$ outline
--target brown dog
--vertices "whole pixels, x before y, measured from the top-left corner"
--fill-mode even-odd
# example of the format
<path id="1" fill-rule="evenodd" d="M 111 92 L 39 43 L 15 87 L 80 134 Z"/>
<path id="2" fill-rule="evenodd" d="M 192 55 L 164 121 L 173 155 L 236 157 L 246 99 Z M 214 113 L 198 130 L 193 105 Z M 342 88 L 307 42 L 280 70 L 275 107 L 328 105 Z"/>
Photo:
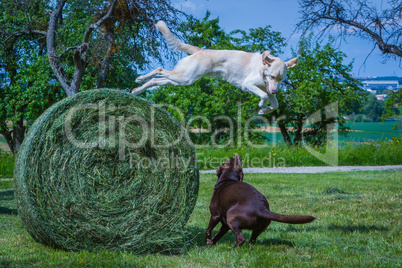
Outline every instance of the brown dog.
<path id="1" fill-rule="evenodd" d="M 249 184 L 243 182 L 243 174 L 240 155 L 235 155 L 220 166 L 217 170 L 218 179 L 215 186 L 210 206 L 211 217 L 206 233 L 206 245 L 214 245 L 231 229 L 236 236 L 236 241 L 234 248 L 242 245 L 246 241 L 241 230 L 246 229 L 252 230 L 250 243 L 254 243 L 259 235 L 268 227 L 272 220 L 285 223 L 296 224 L 300 224 L 312 222 L 315 218 L 308 215 L 283 215 L 271 212 L 269 209 L 269 205 L 266 199 L 262 194 Z M 222 227 L 211 240 L 211 233 L 214 228 L 221 221 Z"/>

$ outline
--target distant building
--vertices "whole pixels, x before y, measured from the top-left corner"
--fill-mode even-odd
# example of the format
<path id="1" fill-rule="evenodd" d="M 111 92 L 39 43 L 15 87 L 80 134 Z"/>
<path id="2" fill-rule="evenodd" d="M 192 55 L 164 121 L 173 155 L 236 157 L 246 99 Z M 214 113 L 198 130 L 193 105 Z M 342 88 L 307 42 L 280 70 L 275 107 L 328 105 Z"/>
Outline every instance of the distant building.
<path id="1" fill-rule="evenodd" d="M 380 95 L 376 95 L 377 100 L 381 100 L 384 101 L 387 96 L 387 94 L 378 94 Z"/>
<path id="2" fill-rule="evenodd" d="M 373 93 L 377 91 L 378 90 L 394 90 L 394 91 L 399 89 L 402 88 L 402 77 L 390 76 L 388 77 L 376 77 L 360 78 L 356 78 L 359 80 L 363 83 L 364 89 L 368 91 Z"/>

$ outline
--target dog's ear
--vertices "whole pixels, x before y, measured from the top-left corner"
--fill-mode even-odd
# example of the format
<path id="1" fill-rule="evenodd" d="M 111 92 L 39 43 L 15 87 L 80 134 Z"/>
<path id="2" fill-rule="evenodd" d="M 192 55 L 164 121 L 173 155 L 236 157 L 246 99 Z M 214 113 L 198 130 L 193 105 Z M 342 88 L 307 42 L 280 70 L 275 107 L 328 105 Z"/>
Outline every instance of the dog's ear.
<path id="1" fill-rule="evenodd" d="M 262 60 L 264 65 L 269 65 L 275 60 L 272 57 L 271 53 L 269 52 L 271 51 L 266 50 L 268 51 L 264 51 L 262 55 Z"/>
<path id="2" fill-rule="evenodd" d="M 241 170 L 241 172 L 239 172 L 240 181 L 243 181 L 244 174 Z"/>
<path id="3" fill-rule="evenodd" d="M 238 170 L 238 171 L 242 171 L 242 169 L 241 156 L 237 154 L 238 155 L 236 155 L 233 157 L 235 162 L 234 163 L 234 168 Z"/>
<path id="4" fill-rule="evenodd" d="M 296 58 L 294 58 L 290 60 L 285 63 L 288 69 L 292 68 L 293 67 L 297 64 L 298 59 Z"/>
<path id="5" fill-rule="evenodd" d="M 243 181 L 243 177 L 244 175 L 242 169 L 241 156 L 237 154 L 233 157 L 235 162 L 234 164 L 234 168 L 238 171 L 239 175 L 239 181 Z"/>
<path id="6" fill-rule="evenodd" d="M 218 178 L 220 178 L 221 174 L 222 174 L 223 170 L 222 166 L 219 166 L 216 172 Z"/>

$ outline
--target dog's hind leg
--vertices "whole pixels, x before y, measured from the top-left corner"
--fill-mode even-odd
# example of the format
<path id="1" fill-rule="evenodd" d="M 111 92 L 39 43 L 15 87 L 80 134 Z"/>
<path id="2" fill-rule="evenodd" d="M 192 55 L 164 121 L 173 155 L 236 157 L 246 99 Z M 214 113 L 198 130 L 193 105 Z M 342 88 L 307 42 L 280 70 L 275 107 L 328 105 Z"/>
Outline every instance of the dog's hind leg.
<path id="1" fill-rule="evenodd" d="M 175 86 L 179 85 L 178 83 L 169 79 L 165 78 L 154 78 L 152 79 L 141 86 L 134 89 L 133 89 L 131 93 L 135 94 L 133 95 L 138 95 L 147 89 L 150 88 L 157 86 L 166 85 L 171 85 Z"/>
<path id="2" fill-rule="evenodd" d="M 233 249 L 238 247 L 244 244 L 245 243 L 245 239 L 240 228 L 238 218 L 245 218 L 237 214 L 236 211 L 232 214 L 229 209 L 229 211 L 227 213 L 227 224 L 231 230 L 232 230 L 236 237 L 236 242 L 234 246 L 233 245 Z"/>
<path id="3" fill-rule="evenodd" d="M 140 83 L 145 82 L 145 81 L 150 79 L 156 76 L 161 76 L 161 74 L 168 71 L 165 70 L 161 68 L 158 68 L 154 70 L 147 74 L 139 76 L 136 78 L 135 82 Z"/>
<path id="4" fill-rule="evenodd" d="M 231 228 L 236 237 L 236 242 L 234 246 L 233 245 L 233 249 L 243 245 L 245 243 L 245 239 L 242 233 L 240 228 L 238 226 L 234 225 L 232 225 Z"/>
<path id="5" fill-rule="evenodd" d="M 270 220 L 266 221 L 267 220 L 263 219 L 264 222 L 261 222 L 260 226 L 256 227 L 258 228 L 253 229 L 253 231 L 249 242 L 250 244 L 254 244 L 255 243 L 258 236 L 269 226 L 271 222 Z"/>

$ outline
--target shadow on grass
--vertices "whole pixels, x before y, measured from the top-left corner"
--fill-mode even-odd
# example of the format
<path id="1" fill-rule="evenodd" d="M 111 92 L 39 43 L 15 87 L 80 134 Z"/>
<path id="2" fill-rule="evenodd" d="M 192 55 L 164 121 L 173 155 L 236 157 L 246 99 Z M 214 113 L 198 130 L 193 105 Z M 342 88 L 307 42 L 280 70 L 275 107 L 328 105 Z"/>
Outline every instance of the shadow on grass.
<path id="1" fill-rule="evenodd" d="M 300 227 L 301 226 L 295 227 L 291 225 L 288 225 L 286 229 L 285 230 L 281 230 L 281 232 L 309 232 L 316 231 L 320 229 L 322 229 L 315 226 L 304 227 L 306 226 Z"/>
<path id="2" fill-rule="evenodd" d="M 18 211 L 15 209 L 10 209 L 6 207 L 0 207 L 0 215 L 3 214 L 14 215 L 18 215 Z"/>
<path id="3" fill-rule="evenodd" d="M 14 190 L 8 190 L 4 191 L 0 191 L 0 201 L 9 201 L 14 199 Z"/>
<path id="4" fill-rule="evenodd" d="M 192 242 L 190 242 L 190 247 L 194 246 L 203 247 L 207 247 L 206 244 L 205 234 L 206 228 L 193 227 L 188 228 L 189 233 L 188 240 Z M 294 247 L 294 244 L 290 241 L 282 239 L 274 238 L 257 238 L 255 245 L 265 246 L 267 247 L 274 246 L 283 245 L 291 247 Z M 231 248 L 236 243 L 236 238 L 232 231 L 228 231 L 228 233 L 223 236 L 217 243 L 216 245 L 223 244 L 228 244 Z M 244 230 L 243 234 L 246 239 L 245 245 L 249 245 L 249 241 L 251 233 L 252 232 Z M 212 235 L 213 237 L 220 228 L 220 226 L 214 229 Z"/>
<path id="5" fill-rule="evenodd" d="M 366 233 L 373 231 L 387 231 L 390 229 L 383 227 L 381 227 L 373 225 L 368 225 L 370 226 L 364 225 L 347 225 L 343 226 L 339 225 L 332 225 L 328 227 L 328 230 L 333 231 L 341 231 L 345 233 L 359 232 Z"/>
<path id="6" fill-rule="evenodd" d="M 14 190 L 8 190 L 4 191 L 0 191 L 0 202 L 5 202 L 14 200 Z M 6 207 L 0 206 L 0 215 L 3 214 L 14 215 L 18 215 L 18 211 L 15 209 L 11 209 Z"/>
<path id="7" fill-rule="evenodd" d="M 256 245 L 261 245 L 269 247 L 270 246 L 278 246 L 282 245 L 287 246 L 292 248 L 296 246 L 290 241 L 281 239 L 274 238 L 276 239 L 259 239 L 257 238 L 255 246 Z"/>

